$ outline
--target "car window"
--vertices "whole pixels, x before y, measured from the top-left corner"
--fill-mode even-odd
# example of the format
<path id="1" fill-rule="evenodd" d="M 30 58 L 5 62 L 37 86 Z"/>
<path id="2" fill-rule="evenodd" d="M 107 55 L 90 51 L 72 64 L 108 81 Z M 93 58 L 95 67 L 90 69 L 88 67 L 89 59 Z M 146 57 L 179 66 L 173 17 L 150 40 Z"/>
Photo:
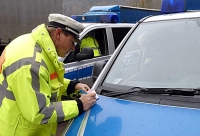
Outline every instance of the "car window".
<path id="1" fill-rule="evenodd" d="M 97 29 L 90 31 L 87 33 L 85 35 L 82 39 L 83 39 L 89 35 L 93 36 L 96 40 L 97 44 L 98 42 L 100 53 L 101 51 L 101 56 L 104 55 L 109 55 L 108 48 L 107 36 L 105 28 L 101 28 L 103 29 Z M 63 63 L 68 63 L 76 61 L 76 57 L 75 59 L 76 55 L 80 52 L 80 45 L 78 45 L 75 47 L 75 51 L 71 51 L 67 56 L 65 59 L 63 59 Z M 62 59 L 60 59 L 61 60 L 62 62 Z"/>
<path id="2" fill-rule="evenodd" d="M 109 55 L 108 52 L 108 47 L 107 36 L 106 31 L 103 27 L 103 29 L 97 29 L 93 30 L 93 34 L 95 35 L 93 35 L 96 39 L 99 45 L 99 48 L 101 52 L 101 55 Z"/>
<path id="3" fill-rule="evenodd" d="M 200 32 L 199 20 L 176 20 L 172 21 L 155 22 L 144 24 L 146 23 L 141 24 L 131 36 L 117 58 L 110 71 L 106 78 L 105 83 L 122 85 L 125 86 L 135 86 L 144 87 L 161 88 L 159 87 L 168 88 L 199 88 L 200 82 L 200 62 L 199 64 L 200 56 L 200 42 L 199 38 Z"/>
<path id="4" fill-rule="evenodd" d="M 116 49 L 117 47 L 125 36 L 129 31 L 131 28 L 112 28 L 113 35 L 114 39 L 115 47 Z"/>

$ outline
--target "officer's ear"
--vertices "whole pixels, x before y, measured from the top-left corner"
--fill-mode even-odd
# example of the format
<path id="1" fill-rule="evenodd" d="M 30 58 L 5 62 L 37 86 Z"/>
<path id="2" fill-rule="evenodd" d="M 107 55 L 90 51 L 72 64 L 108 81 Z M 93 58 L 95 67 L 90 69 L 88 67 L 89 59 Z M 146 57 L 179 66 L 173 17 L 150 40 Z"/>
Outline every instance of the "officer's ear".
<path id="1" fill-rule="evenodd" d="M 60 39 L 62 33 L 62 29 L 61 28 L 57 28 L 55 31 L 56 39 L 59 40 L 60 40 Z"/>

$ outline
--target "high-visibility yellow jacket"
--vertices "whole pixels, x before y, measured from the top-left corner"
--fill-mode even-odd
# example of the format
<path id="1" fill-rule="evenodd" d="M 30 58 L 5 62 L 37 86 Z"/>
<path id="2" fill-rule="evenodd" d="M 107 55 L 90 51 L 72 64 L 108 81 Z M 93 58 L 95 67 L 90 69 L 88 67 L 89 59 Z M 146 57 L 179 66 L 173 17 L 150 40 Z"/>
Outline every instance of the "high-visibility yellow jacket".
<path id="1" fill-rule="evenodd" d="M 6 48 L 3 53 L 0 59 L 6 59 L 0 62 L 1 67 L 0 82 L 0 136 L 52 136 L 56 134 L 57 122 L 62 122 L 77 116 L 80 110 L 78 106 L 79 102 L 74 100 L 61 101 L 61 95 L 67 95 L 66 92 L 67 88 L 70 84 L 70 80 L 64 79 L 64 74 L 63 63 L 58 62 L 58 58 L 55 47 L 52 41 L 44 24 L 37 27 L 32 33 L 21 36 L 12 41 Z M 73 90 L 71 93 L 75 92 Z"/>
<path id="2" fill-rule="evenodd" d="M 95 38 L 92 36 L 88 36 L 84 37 L 81 41 L 81 43 L 80 50 L 85 47 L 89 47 L 93 49 L 94 55 L 96 57 L 101 55 L 100 48 L 99 50 L 99 45 Z"/>

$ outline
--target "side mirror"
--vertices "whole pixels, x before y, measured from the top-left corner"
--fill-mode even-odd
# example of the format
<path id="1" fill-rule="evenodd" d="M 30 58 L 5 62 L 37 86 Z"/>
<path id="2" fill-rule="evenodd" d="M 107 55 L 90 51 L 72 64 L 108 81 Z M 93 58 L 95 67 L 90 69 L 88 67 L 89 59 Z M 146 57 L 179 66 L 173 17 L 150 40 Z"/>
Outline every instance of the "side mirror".
<path id="1" fill-rule="evenodd" d="M 90 59 L 94 58 L 94 53 L 92 48 L 82 48 L 82 51 L 76 55 L 76 60 L 79 61 L 83 60 Z"/>
<path id="2" fill-rule="evenodd" d="M 94 83 L 103 69 L 106 63 L 107 62 L 98 61 L 100 62 L 95 62 L 94 67 L 93 65 L 92 78 L 93 83 Z"/>

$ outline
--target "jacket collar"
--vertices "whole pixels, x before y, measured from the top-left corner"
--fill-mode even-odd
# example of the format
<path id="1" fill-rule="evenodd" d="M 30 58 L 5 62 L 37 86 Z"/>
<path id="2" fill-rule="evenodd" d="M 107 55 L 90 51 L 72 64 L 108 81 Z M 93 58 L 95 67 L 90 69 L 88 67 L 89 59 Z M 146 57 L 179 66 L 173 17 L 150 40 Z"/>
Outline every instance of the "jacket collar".
<path id="1" fill-rule="evenodd" d="M 62 70 L 63 68 L 63 63 L 58 61 L 58 56 L 56 51 L 55 46 L 44 24 L 42 24 L 38 26 L 34 29 L 33 29 L 31 33 L 36 42 L 38 43 L 47 55 L 54 66 L 58 71 Z"/>

